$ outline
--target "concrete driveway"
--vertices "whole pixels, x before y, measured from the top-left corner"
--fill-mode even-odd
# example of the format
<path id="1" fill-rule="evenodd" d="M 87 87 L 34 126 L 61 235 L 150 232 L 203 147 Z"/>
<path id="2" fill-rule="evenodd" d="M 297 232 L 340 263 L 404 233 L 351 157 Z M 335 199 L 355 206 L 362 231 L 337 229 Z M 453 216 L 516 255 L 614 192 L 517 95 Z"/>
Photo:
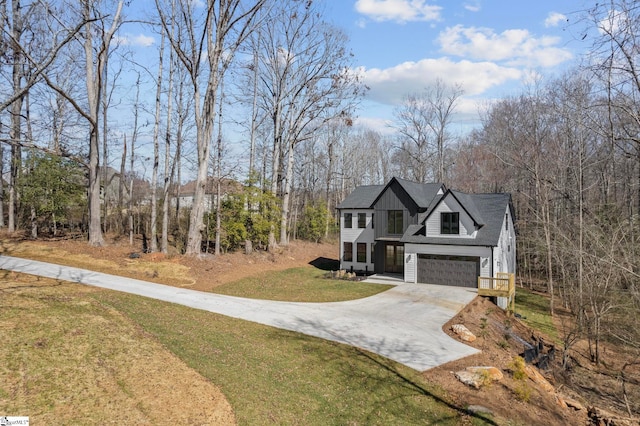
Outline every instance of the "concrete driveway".
<path id="1" fill-rule="evenodd" d="M 389 290 L 367 298 L 350 301 L 326 303 L 307 303 L 268 301 L 227 296 L 158 284 L 69 267 L 0 255 L 0 269 L 9 270 L 124 292 L 179 304 L 220 314 L 343 343 L 371 351 L 421 371 L 479 352 L 449 337 L 441 329 L 444 324 L 477 295 L 476 289 L 420 284 L 401 284 Z"/>

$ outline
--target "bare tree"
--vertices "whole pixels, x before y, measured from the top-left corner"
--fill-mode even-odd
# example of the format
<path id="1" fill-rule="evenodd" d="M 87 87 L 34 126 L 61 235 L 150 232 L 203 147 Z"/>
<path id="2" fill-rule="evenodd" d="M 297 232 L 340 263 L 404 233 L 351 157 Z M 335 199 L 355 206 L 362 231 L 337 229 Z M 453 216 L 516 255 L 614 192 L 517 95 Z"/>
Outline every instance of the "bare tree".
<path id="1" fill-rule="evenodd" d="M 423 92 L 407 95 L 402 105 L 395 112 L 397 122 L 396 127 L 400 135 L 399 148 L 401 161 L 407 161 L 408 165 L 413 172 L 412 178 L 420 182 L 426 182 L 430 177 L 438 182 L 445 182 L 445 150 L 447 143 L 450 139 L 450 129 L 457 102 L 464 92 L 459 84 L 448 85 L 438 78 L 433 85 L 426 88 Z M 430 162 L 433 172 L 429 173 Z"/>
<path id="2" fill-rule="evenodd" d="M 190 217 L 186 254 L 195 255 L 201 252 L 204 209 L 205 186 L 207 181 L 210 144 L 212 139 L 216 97 L 221 78 L 238 48 L 250 32 L 257 14 L 265 3 L 265 0 L 258 0 L 246 6 L 242 0 L 208 0 L 202 9 L 197 2 L 177 2 L 175 14 L 166 10 L 161 0 L 156 0 L 156 5 L 161 21 L 173 50 L 190 76 L 195 103 L 195 120 L 197 132 L 197 161 L 198 167 L 195 192 Z M 171 32 L 170 27 L 174 17 L 176 31 Z"/>
<path id="3" fill-rule="evenodd" d="M 362 90 L 358 77 L 349 71 L 350 56 L 346 48 L 346 36 L 338 29 L 322 21 L 321 16 L 312 2 L 292 2 L 275 11 L 261 34 L 259 69 L 261 83 L 261 106 L 272 119 L 272 136 L 273 140 L 271 190 L 275 196 L 281 190 L 282 208 L 280 228 L 280 244 L 287 244 L 291 193 L 294 171 L 295 148 L 298 143 L 311 138 L 320 127 L 337 117 L 350 115 L 352 107 Z"/>

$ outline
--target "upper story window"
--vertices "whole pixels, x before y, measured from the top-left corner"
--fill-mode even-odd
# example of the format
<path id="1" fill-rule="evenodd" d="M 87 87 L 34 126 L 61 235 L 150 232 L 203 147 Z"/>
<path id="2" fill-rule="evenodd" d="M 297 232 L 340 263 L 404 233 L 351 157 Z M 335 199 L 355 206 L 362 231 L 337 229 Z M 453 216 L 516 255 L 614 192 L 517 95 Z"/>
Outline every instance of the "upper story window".
<path id="1" fill-rule="evenodd" d="M 345 213 L 344 216 L 344 228 L 352 228 L 352 213 Z"/>
<path id="2" fill-rule="evenodd" d="M 507 214 L 505 214 L 505 231 L 509 231 L 509 215 Z"/>
<path id="3" fill-rule="evenodd" d="M 388 210 L 388 217 L 387 228 L 388 234 L 402 234 L 404 230 L 403 227 L 403 210 Z"/>
<path id="4" fill-rule="evenodd" d="M 441 234 L 450 234 L 459 235 L 459 212 L 442 212 L 441 215 Z"/>
<path id="5" fill-rule="evenodd" d="M 366 213 L 358 213 L 358 228 L 366 228 Z"/>

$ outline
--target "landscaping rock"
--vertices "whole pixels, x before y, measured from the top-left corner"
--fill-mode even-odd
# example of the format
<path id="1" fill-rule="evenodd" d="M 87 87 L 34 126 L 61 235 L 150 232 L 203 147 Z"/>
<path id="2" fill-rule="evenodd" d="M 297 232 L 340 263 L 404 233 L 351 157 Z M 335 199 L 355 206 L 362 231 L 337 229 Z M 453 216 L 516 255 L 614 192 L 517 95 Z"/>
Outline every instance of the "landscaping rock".
<path id="1" fill-rule="evenodd" d="M 491 409 L 488 408 L 480 405 L 471 405 L 467 407 L 467 411 L 470 413 L 475 414 L 485 414 L 492 415 L 494 414 Z"/>
<path id="2" fill-rule="evenodd" d="M 591 406 L 588 410 L 588 414 L 593 424 L 600 426 L 629 426 L 638 424 L 638 419 L 635 419 L 622 417 L 597 407 Z"/>
<path id="3" fill-rule="evenodd" d="M 468 367 L 464 370 L 459 371 L 454 373 L 457 379 L 463 383 L 476 389 L 489 384 L 494 381 L 501 380 L 503 376 L 502 372 L 498 369 L 494 367 L 482 366 L 475 366 L 471 367 Z"/>
<path id="4" fill-rule="evenodd" d="M 553 385 L 538 371 L 536 367 L 529 365 L 525 365 L 525 371 L 528 377 L 546 391 L 550 393 L 554 393 L 555 389 Z"/>
<path id="5" fill-rule="evenodd" d="M 469 342 L 472 342 L 476 340 L 476 336 L 465 326 L 461 324 L 454 324 L 452 327 L 453 332 L 457 334 L 460 338 L 461 340 Z"/>
<path id="6" fill-rule="evenodd" d="M 575 410 L 579 411 L 581 410 L 585 410 L 585 407 L 579 402 L 574 399 L 571 398 L 564 395 L 562 397 L 567 406 L 574 409 Z"/>
<path id="7" fill-rule="evenodd" d="M 503 373 L 498 368 L 490 366 L 471 366 L 466 368 L 467 371 L 471 371 L 479 374 L 483 374 L 487 375 L 493 381 L 498 381 L 503 379 Z"/>

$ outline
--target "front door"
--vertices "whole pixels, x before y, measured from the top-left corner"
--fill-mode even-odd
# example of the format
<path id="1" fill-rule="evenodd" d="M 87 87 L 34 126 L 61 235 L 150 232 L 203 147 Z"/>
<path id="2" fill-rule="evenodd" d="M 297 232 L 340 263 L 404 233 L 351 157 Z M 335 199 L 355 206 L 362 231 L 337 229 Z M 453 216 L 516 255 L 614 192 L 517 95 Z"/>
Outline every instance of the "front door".
<path id="1" fill-rule="evenodd" d="M 397 273 L 402 274 L 404 270 L 404 246 L 400 244 L 387 243 L 385 247 L 385 273 Z"/>

